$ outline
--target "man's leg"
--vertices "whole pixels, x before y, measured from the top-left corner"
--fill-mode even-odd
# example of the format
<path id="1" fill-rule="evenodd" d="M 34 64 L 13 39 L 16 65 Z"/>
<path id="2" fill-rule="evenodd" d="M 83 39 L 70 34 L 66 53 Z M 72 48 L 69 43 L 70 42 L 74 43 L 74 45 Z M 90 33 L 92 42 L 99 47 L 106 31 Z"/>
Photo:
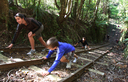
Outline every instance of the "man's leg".
<path id="1" fill-rule="evenodd" d="M 31 46 L 31 50 L 27 53 L 27 55 L 31 55 L 36 53 L 35 48 L 34 41 L 35 43 L 33 36 L 35 36 L 35 34 L 32 34 L 31 36 L 28 34 L 29 41 Z"/>
<path id="2" fill-rule="evenodd" d="M 34 51 L 35 47 L 35 42 L 33 36 L 35 36 L 35 34 L 30 35 L 32 36 L 28 36 L 31 47 L 31 49 L 33 49 Z"/>
<path id="3" fill-rule="evenodd" d="M 46 47 L 47 47 L 45 42 L 42 37 L 39 37 L 38 39 L 41 43 L 43 45 Z"/>

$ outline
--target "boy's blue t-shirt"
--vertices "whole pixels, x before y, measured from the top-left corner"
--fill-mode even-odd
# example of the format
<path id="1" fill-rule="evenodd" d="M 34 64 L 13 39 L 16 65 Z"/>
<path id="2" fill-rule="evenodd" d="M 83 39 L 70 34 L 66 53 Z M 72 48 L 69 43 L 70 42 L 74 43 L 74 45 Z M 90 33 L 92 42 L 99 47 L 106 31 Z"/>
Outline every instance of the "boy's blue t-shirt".
<path id="1" fill-rule="evenodd" d="M 55 61 L 54 62 L 48 71 L 50 73 L 54 70 L 59 63 L 61 58 L 62 58 L 63 55 L 69 53 L 67 52 L 75 51 L 75 47 L 68 43 L 61 42 L 57 42 L 59 43 L 59 45 L 56 50 L 49 50 L 48 55 L 45 57 L 48 58 L 56 51 L 57 52 Z"/>

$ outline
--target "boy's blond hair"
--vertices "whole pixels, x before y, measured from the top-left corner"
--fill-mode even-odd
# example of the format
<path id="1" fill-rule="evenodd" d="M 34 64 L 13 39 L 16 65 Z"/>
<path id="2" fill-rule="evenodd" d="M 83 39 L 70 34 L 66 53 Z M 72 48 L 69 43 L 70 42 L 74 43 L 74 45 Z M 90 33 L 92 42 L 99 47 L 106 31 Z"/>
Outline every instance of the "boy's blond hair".
<path id="1" fill-rule="evenodd" d="M 58 41 L 56 38 L 57 37 L 52 37 L 48 39 L 46 43 L 47 46 L 52 48 L 57 47 L 59 46 Z"/>

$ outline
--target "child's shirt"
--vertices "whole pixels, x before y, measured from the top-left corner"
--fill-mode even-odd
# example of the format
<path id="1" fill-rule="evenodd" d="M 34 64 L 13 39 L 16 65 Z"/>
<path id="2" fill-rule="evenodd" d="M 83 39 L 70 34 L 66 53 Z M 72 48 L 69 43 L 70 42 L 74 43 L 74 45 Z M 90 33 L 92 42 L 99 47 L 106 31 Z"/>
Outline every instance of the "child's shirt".
<path id="1" fill-rule="evenodd" d="M 86 40 L 83 42 L 83 40 L 81 40 L 77 43 L 80 43 L 81 42 L 83 46 L 87 45 L 88 47 L 88 44 Z"/>
<path id="2" fill-rule="evenodd" d="M 48 71 L 50 73 L 54 70 L 59 63 L 61 58 L 62 58 L 63 55 L 73 51 L 75 51 L 75 47 L 68 43 L 61 42 L 57 42 L 59 43 L 59 47 L 58 45 L 57 49 L 53 50 L 49 50 L 48 55 L 45 57 L 48 58 L 56 51 L 57 52 L 55 61 L 54 62 Z"/>

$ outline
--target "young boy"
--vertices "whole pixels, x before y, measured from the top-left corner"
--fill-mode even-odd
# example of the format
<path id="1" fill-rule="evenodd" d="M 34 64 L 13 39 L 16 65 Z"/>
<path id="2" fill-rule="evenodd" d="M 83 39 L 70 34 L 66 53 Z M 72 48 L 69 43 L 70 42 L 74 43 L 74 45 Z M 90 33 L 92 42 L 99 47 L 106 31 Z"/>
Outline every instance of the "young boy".
<path id="1" fill-rule="evenodd" d="M 74 55 L 75 49 L 73 45 L 72 47 L 72 45 L 68 43 L 60 42 L 54 37 L 51 37 L 51 38 L 47 40 L 46 44 L 48 49 L 50 49 L 47 56 L 45 57 L 43 57 L 43 59 L 47 59 L 56 51 L 57 52 L 55 61 L 54 62 L 50 68 L 47 72 L 43 72 L 43 76 L 45 76 L 51 73 L 56 67 L 59 63 L 61 61 L 62 62 L 66 62 L 67 64 L 66 68 L 71 68 L 71 59 L 72 61 L 74 57 L 78 58 L 76 57 L 78 56 Z"/>
<path id="2" fill-rule="evenodd" d="M 85 37 L 81 37 L 83 38 L 73 46 L 75 46 L 79 43 L 81 42 L 82 44 L 82 48 L 85 48 L 86 50 L 87 46 L 89 50 L 90 49 L 87 42 Z"/>

